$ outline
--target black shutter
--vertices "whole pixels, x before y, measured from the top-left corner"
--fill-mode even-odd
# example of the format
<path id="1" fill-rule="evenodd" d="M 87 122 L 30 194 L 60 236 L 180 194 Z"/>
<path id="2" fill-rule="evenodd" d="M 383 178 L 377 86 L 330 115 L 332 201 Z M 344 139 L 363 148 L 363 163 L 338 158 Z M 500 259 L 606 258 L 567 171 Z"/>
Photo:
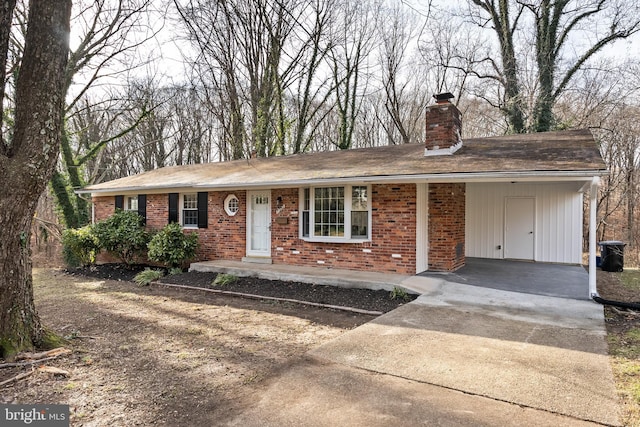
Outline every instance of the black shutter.
<path id="1" fill-rule="evenodd" d="M 208 192 L 198 192 L 197 197 L 198 219 L 198 228 L 208 228 Z"/>
<path id="2" fill-rule="evenodd" d="M 142 218 L 142 224 L 146 226 L 146 194 L 141 194 L 139 195 L 138 196 L 138 213 Z"/>
<path id="3" fill-rule="evenodd" d="M 116 195 L 115 198 L 115 209 L 118 210 L 118 209 L 123 210 L 124 208 L 124 196 L 122 195 Z"/>
<path id="4" fill-rule="evenodd" d="M 169 223 L 178 222 L 178 202 L 179 194 L 177 193 L 169 193 L 168 197 L 169 209 L 169 214 L 168 221 Z"/>

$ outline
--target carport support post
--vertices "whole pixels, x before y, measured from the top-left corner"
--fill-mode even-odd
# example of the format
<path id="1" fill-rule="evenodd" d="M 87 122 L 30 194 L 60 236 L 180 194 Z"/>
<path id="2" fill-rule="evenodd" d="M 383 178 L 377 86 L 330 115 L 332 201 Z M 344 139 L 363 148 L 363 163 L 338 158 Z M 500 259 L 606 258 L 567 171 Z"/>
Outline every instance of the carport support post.
<path id="1" fill-rule="evenodd" d="M 598 296 L 596 282 L 596 236 L 597 202 L 598 186 L 600 181 L 599 177 L 595 176 L 592 180 L 590 188 L 589 219 L 589 299 Z"/>

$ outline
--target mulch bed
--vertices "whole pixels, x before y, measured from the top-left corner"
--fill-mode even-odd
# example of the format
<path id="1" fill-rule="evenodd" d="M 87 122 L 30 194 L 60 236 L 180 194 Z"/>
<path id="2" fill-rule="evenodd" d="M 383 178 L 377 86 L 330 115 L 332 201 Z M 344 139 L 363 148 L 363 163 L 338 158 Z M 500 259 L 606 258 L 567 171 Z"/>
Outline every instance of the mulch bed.
<path id="1" fill-rule="evenodd" d="M 239 277 L 234 282 L 223 285 L 212 285 L 218 273 L 202 272 L 184 272 L 179 274 L 165 276 L 158 281 L 162 283 L 211 289 L 269 297 L 281 298 L 329 305 L 355 308 L 370 311 L 388 312 L 415 299 L 417 295 L 408 294 L 406 299 L 391 299 L 390 292 L 382 290 L 374 290 L 310 284 L 306 283 L 264 279 L 253 277 Z M 95 266 L 67 271 L 69 274 L 80 275 L 113 280 L 132 281 L 136 274 L 146 267 L 141 265 L 126 267 L 119 264 L 104 264 Z"/>

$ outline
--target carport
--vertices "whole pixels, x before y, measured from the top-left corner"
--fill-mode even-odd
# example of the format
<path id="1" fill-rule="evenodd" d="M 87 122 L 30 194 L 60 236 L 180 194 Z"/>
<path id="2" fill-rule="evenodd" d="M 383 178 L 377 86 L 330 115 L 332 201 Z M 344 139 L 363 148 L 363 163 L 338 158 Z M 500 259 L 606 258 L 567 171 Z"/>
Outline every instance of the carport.
<path id="1" fill-rule="evenodd" d="M 467 257 L 465 266 L 453 272 L 435 272 L 427 271 L 419 274 L 418 276 L 438 278 L 451 282 L 508 291 L 564 298 L 588 300 L 589 292 L 589 275 L 584 266 L 520 261 Z"/>

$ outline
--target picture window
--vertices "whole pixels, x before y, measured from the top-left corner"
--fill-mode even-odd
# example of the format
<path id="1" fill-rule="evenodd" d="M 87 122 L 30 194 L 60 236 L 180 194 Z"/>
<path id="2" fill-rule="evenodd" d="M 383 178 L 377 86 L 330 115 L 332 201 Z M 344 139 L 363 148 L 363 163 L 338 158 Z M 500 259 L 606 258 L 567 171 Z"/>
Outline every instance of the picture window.
<path id="1" fill-rule="evenodd" d="M 369 239 L 370 235 L 371 208 L 370 201 L 370 187 L 365 185 L 359 186 L 314 187 L 302 189 L 300 195 L 301 212 L 300 233 L 303 238 L 321 241 L 333 241 L 340 240 L 349 241 Z"/>

